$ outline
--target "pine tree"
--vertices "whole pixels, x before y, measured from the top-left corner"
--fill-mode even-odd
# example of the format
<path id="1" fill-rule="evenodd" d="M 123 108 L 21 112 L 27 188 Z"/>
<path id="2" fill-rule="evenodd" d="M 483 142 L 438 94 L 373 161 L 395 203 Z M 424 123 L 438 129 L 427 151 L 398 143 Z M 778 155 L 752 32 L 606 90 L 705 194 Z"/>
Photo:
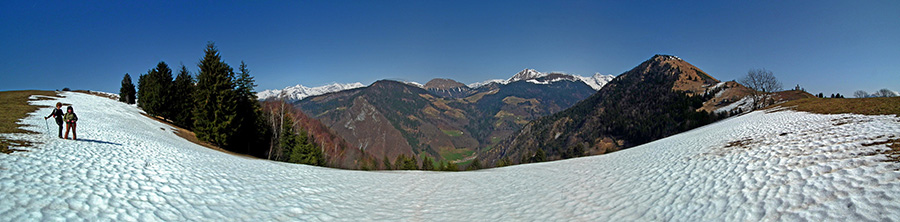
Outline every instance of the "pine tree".
<path id="1" fill-rule="evenodd" d="M 251 147 L 255 144 L 260 144 L 263 137 L 258 134 L 258 124 L 257 120 L 260 115 L 260 108 L 256 93 L 252 91 L 256 86 L 253 79 L 250 75 L 250 71 L 245 63 L 242 61 L 239 67 L 239 73 L 234 83 L 236 88 L 237 102 L 237 120 L 241 125 L 230 143 L 237 150 L 248 153 L 251 153 Z"/>
<path id="2" fill-rule="evenodd" d="M 545 151 L 541 148 L 539 148 L 533 157 L 532 162 L 542 162 L 546 161 L 546 155 Z"/>
<path id="3" fill-rule="evenodd" d="M 434 160 L 430 159 L 427 155 L 423 157 L 422 167 L 419 169 L 426 170 L 435 170 L 433 161 Z"/>
<path id="4" fill-rule="evenodd" d="M 136 93 L 135 86 L 132 82 L 131 76 L 127 73 L 126 73 L 123 79 L 121 85 L 122 83 L 121 89 L 120 87 L 119 101 L 122 102 L 129 104 L 134 104 L 136 97 L 135 99 Z"/>
<path id="5" fill-rule="evenodd" d="M 482 168 L 480 161 L 479 162 L 478 158 L 475 158 L 472 162 L 472 163 L 467 166 L 466 169 L 467 170 L 477 170 L 481 168 Z"/>
<path id="6" fill-rule="evenodd" d="M 444 171 L 458 171 L 459 169 L 458 165 L 456 163 L 450 162 L 448 161 L 442 168 L 441 170 Z"/>
<path id="7" fill-rule="evenodd" d="M 165 62 L 160 61 L 156 68 L 149 70 L 146 75 L 142 75 L 139 81 L 139 88 L 138 99 L 140 102 L 139 106 L 147 112 L 152 115 L 162 116 L 164 118 L 171 118 L 170 109 L 170 102 L 171 98 L 170 87 L 172 83 L 172 71 Z"/>
<path id="8" fill-rule="evenodd" d="M 195 94 L 195 106 L 193 111 L 194 121 L 194 131 L 199 139 L 205 141 L 218 145 L 224 146 L 228 145 L 229 138 L 235 134 L 241 123 L 237 120 L 237 95 L 234 90 L 234 84 L 233 82 L 234 72 L 232 68 L 222 61 L 217 49 L 213 43 L 209 43 L 205 51 L 205 55 L 198 65 L 200 69 L 197 79 L 197 84 Z"/>
<path id="9" fill-rule="evenodd" d="M 177 125 L 189 129 L 193 128 L 193 104 L 194 80 L 185 66 L 183 64 L 172 85 L 171 94 L 171 120 Z"/>
<path id="10" fill-rule="evenodd" d="M 155 87 L 152 84 L 156 82 L 151 82 L 147 74 L 141 74 L 139 77 L 137 94 L 136 99 L 137 105 L 147 113 L 148 108 L 147 104 L 156 99 L 151 98 L 153 94 L 150 89 Z"/>
<path id="11" fill-rule="evenodd" d="M 385 154 L 383 157 L 383 165 L 385 170 L 390 170 L 392 169 L 392 165 L 389 159 Z"/>

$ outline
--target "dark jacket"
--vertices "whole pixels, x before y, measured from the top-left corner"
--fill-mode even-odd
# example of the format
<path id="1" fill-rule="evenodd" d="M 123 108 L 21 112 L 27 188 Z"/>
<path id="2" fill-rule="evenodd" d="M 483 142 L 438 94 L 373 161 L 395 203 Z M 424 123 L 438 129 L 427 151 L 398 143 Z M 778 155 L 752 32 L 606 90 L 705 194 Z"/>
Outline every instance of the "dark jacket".
<path id="1" fill-rule="evenodd" d="M 63 121 L 63 117 L 64 113 L 63 114 L 62 110 L 57 108 L 58 109 L 54 109 L 51 114 L 47 116 L 48 118 L 51 117 L 55 117 L 55 119 L 60 125 Z"/>

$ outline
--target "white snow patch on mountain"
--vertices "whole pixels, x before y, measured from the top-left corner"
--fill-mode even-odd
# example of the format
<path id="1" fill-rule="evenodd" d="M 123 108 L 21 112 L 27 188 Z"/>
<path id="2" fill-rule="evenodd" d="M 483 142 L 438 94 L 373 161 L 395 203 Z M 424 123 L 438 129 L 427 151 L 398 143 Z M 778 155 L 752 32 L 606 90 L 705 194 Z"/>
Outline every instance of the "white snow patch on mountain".
<path id="1" fill-rule="evenodd" d="M 279 89 L 267 90 L 257 93 L 257 96 L 261 101 L 269 98 L 279 98 L 284 97 L 290 100 L 301 100 L 307 97 L 325 94 L 327 93 L 340 91 L 357 88 L 364 87 L 362 83 L 357 82 L 355 83 L 343 84 L 335 83 L 327 85 L 315 87 L 307 87 L 299 84 L 294 86 L 287 87 L 283 89 Z"/>
<path id="2" fill-rule="evenodd" d="M 752 110 L 753 104 L 753 98 L 750 96 L 745 96 L 745 97 L 741 99 L 723 107 L 719 108 L 714 111 L 716 113 L 723 113 L 730 112 L 735 110 L 740 109 L 740 111 L 745 112 L 751 110 Z"/>
<path id="3" fill-rule="evenodd" d="M 513 82 L 517 81 L 534 79 L 546 76 L 549 74 L 539 72 L 537 70 L 531 69 L 524 69 L 507 80 L 507 82 Z"/>
<path id="4" fill-rule="evenodd" d="M 471 83 L 467 85 L 470 88 L 476 88 L 493 83 L 504 84 L 508 84 L 508 81 L 503 79 L 490 79 L 492 80 L 488 80 L 480 82 Z"/>
<path id="5" fill-rule="evenodd" d="M 599 73 L 595 73 L 594 75 L 590 77 L 586 77 L 578 75 L 572 75 L 574 76 L 580 79 L 580 80 L 588 85 L 595 90 L 599 91 L 602 87 L 615 78 L 615 76 L 613 75 L 604 75 Z"/>
<path id="6" fill-rule="evenodd" d="M 424 90 L 424 84 L 418 83 L 419 82 L 409 81 L 402 81 L 406 84 L 414 86 L 419 88 L 423 88 Z"/>
<path id="7" fill-rule="evenodd" d="M 812 221 L 888 221 L 900 217 L 900 165 L 875 152 L 890 149 L 884 145 L 865 145 L 900 137 L 900 116 L 822 115 L 791 111 L 749 113 L 636 147 L 604 155 L 467 172 L 371 171 L 350 171 L 276 162 L 230 155 L 194 144 L 175 135 L 171 127 L 143 116 L 135 107 L 104 98 L 66 91 L 61 99 L 33 101 L 29 103 L 47 106 L 59 102 L 73 104 L 79 116 L 79 141 L 57 139 L 41 122 L 51 108 L 41 108 L 20 121 L 28 129 L 42 134 L 4 134 L 0 136 L 40 142 L 23 152 L 0 155 L 0 219 L 14 221 L 66 220 L 163 221 L 317 221 L 321 220 L 506 221 L 757 221 L 763 220 Z"/>
<path id="8" fill-rule="evenodd" d="M 536 84 L 549 84 L 553 82 L 566 80 L 573 81 L 581 81 L 583 82 L 595 90 L 599 90 L 608 82 L 616 77 L 612 75 L 605 75 L 597 73 L 590 77 L 583 76 L 558 72 L 552 74 L 558 74 L 571 76 L 571 79 L 563 78 L 556 78 L 545 80 L 537 80 L 537 79 L 551 75 L 547 73 L 543 73 L 533 69 L 526 69 L 516 74 L 512 77 L 506 80 L 500 79 L 493 79 L 481 82 L 471 83 L 467 85 L 470 88 L 476 88 L 493 83 L 497 83 L 503 85 L 518 81 L 525 81 Z"/>

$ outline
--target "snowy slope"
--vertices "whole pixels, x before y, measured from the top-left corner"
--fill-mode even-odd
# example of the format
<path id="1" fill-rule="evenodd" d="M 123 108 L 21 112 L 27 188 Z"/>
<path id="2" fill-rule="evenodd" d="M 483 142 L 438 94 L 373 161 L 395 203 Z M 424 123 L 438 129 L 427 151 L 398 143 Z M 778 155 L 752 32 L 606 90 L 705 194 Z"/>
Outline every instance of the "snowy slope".
<path id="1" fill-rule="evenodd" d="M 2 135 L 8 137 L 42 141 L 29 151 L 0 156 L 0 220 L 59 220 L 75 218 L 97 220 L 307 221 L 313 220 L 510 221 L 528 220 L 545 221 L 702 221 L 819 220 L 836 221 L 891 220 L 900 217 L 900 174 L 897 163 L 883 162 L 886 157 L 866 154 L 886 147 L 882 145 L 866 146 L 860 144 L 900 137 L 900 118 L 890 116 L 822 115 L 788 111 L 750 113 L 640 146 L 605 155 L 468 172 L 372 172 L 331 169 L 258 160 L 224 154 L 188 142 L 174 135 L 171 128 L 142 116 L 136 108 L 104 98 L 75 93 L 66 93 L 61 102 L 74 104 L 79 117 L 79 135 L 84 141 L 59 140 L 48 134 Z M 51 112 L 48 107 L 22 120 L 31 131 L 46 132 L 42 115 Z M 54 104 L 53 100 L 31 102 L 40 105 Z"/>
<path id="2" fill-rule="evenodd" d="M 290 100 L 301 100 L 307 97 L 313 96 L 350 89 L 365 87 L 362 83 L 357 82 L 355 83 L 343 84 L 335 83 L 328 85 L 313 87 L 307 87 L 299 84 L 295 86 L 287 87 L 283 89 L 279 89 L 267 90 L 257 93 L 257 96 L 261 101 L 269 98 L 277 98 L 283 94 Z"/>

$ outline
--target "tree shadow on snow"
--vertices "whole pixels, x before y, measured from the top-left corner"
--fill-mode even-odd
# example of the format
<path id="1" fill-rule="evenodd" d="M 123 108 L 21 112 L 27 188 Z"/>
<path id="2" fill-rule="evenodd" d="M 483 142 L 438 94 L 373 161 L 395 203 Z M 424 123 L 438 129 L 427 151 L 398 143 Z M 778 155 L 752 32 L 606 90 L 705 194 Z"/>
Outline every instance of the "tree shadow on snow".
<path id="1" fill-rule="evenodd" d="M 114 143 L 110 142 L 97 140 L 87 139 L 78 139 L 75 141 L 91 142 L 96 143 L 107 144 L 120 146 L 123 144 L 118 143 Z"/>

